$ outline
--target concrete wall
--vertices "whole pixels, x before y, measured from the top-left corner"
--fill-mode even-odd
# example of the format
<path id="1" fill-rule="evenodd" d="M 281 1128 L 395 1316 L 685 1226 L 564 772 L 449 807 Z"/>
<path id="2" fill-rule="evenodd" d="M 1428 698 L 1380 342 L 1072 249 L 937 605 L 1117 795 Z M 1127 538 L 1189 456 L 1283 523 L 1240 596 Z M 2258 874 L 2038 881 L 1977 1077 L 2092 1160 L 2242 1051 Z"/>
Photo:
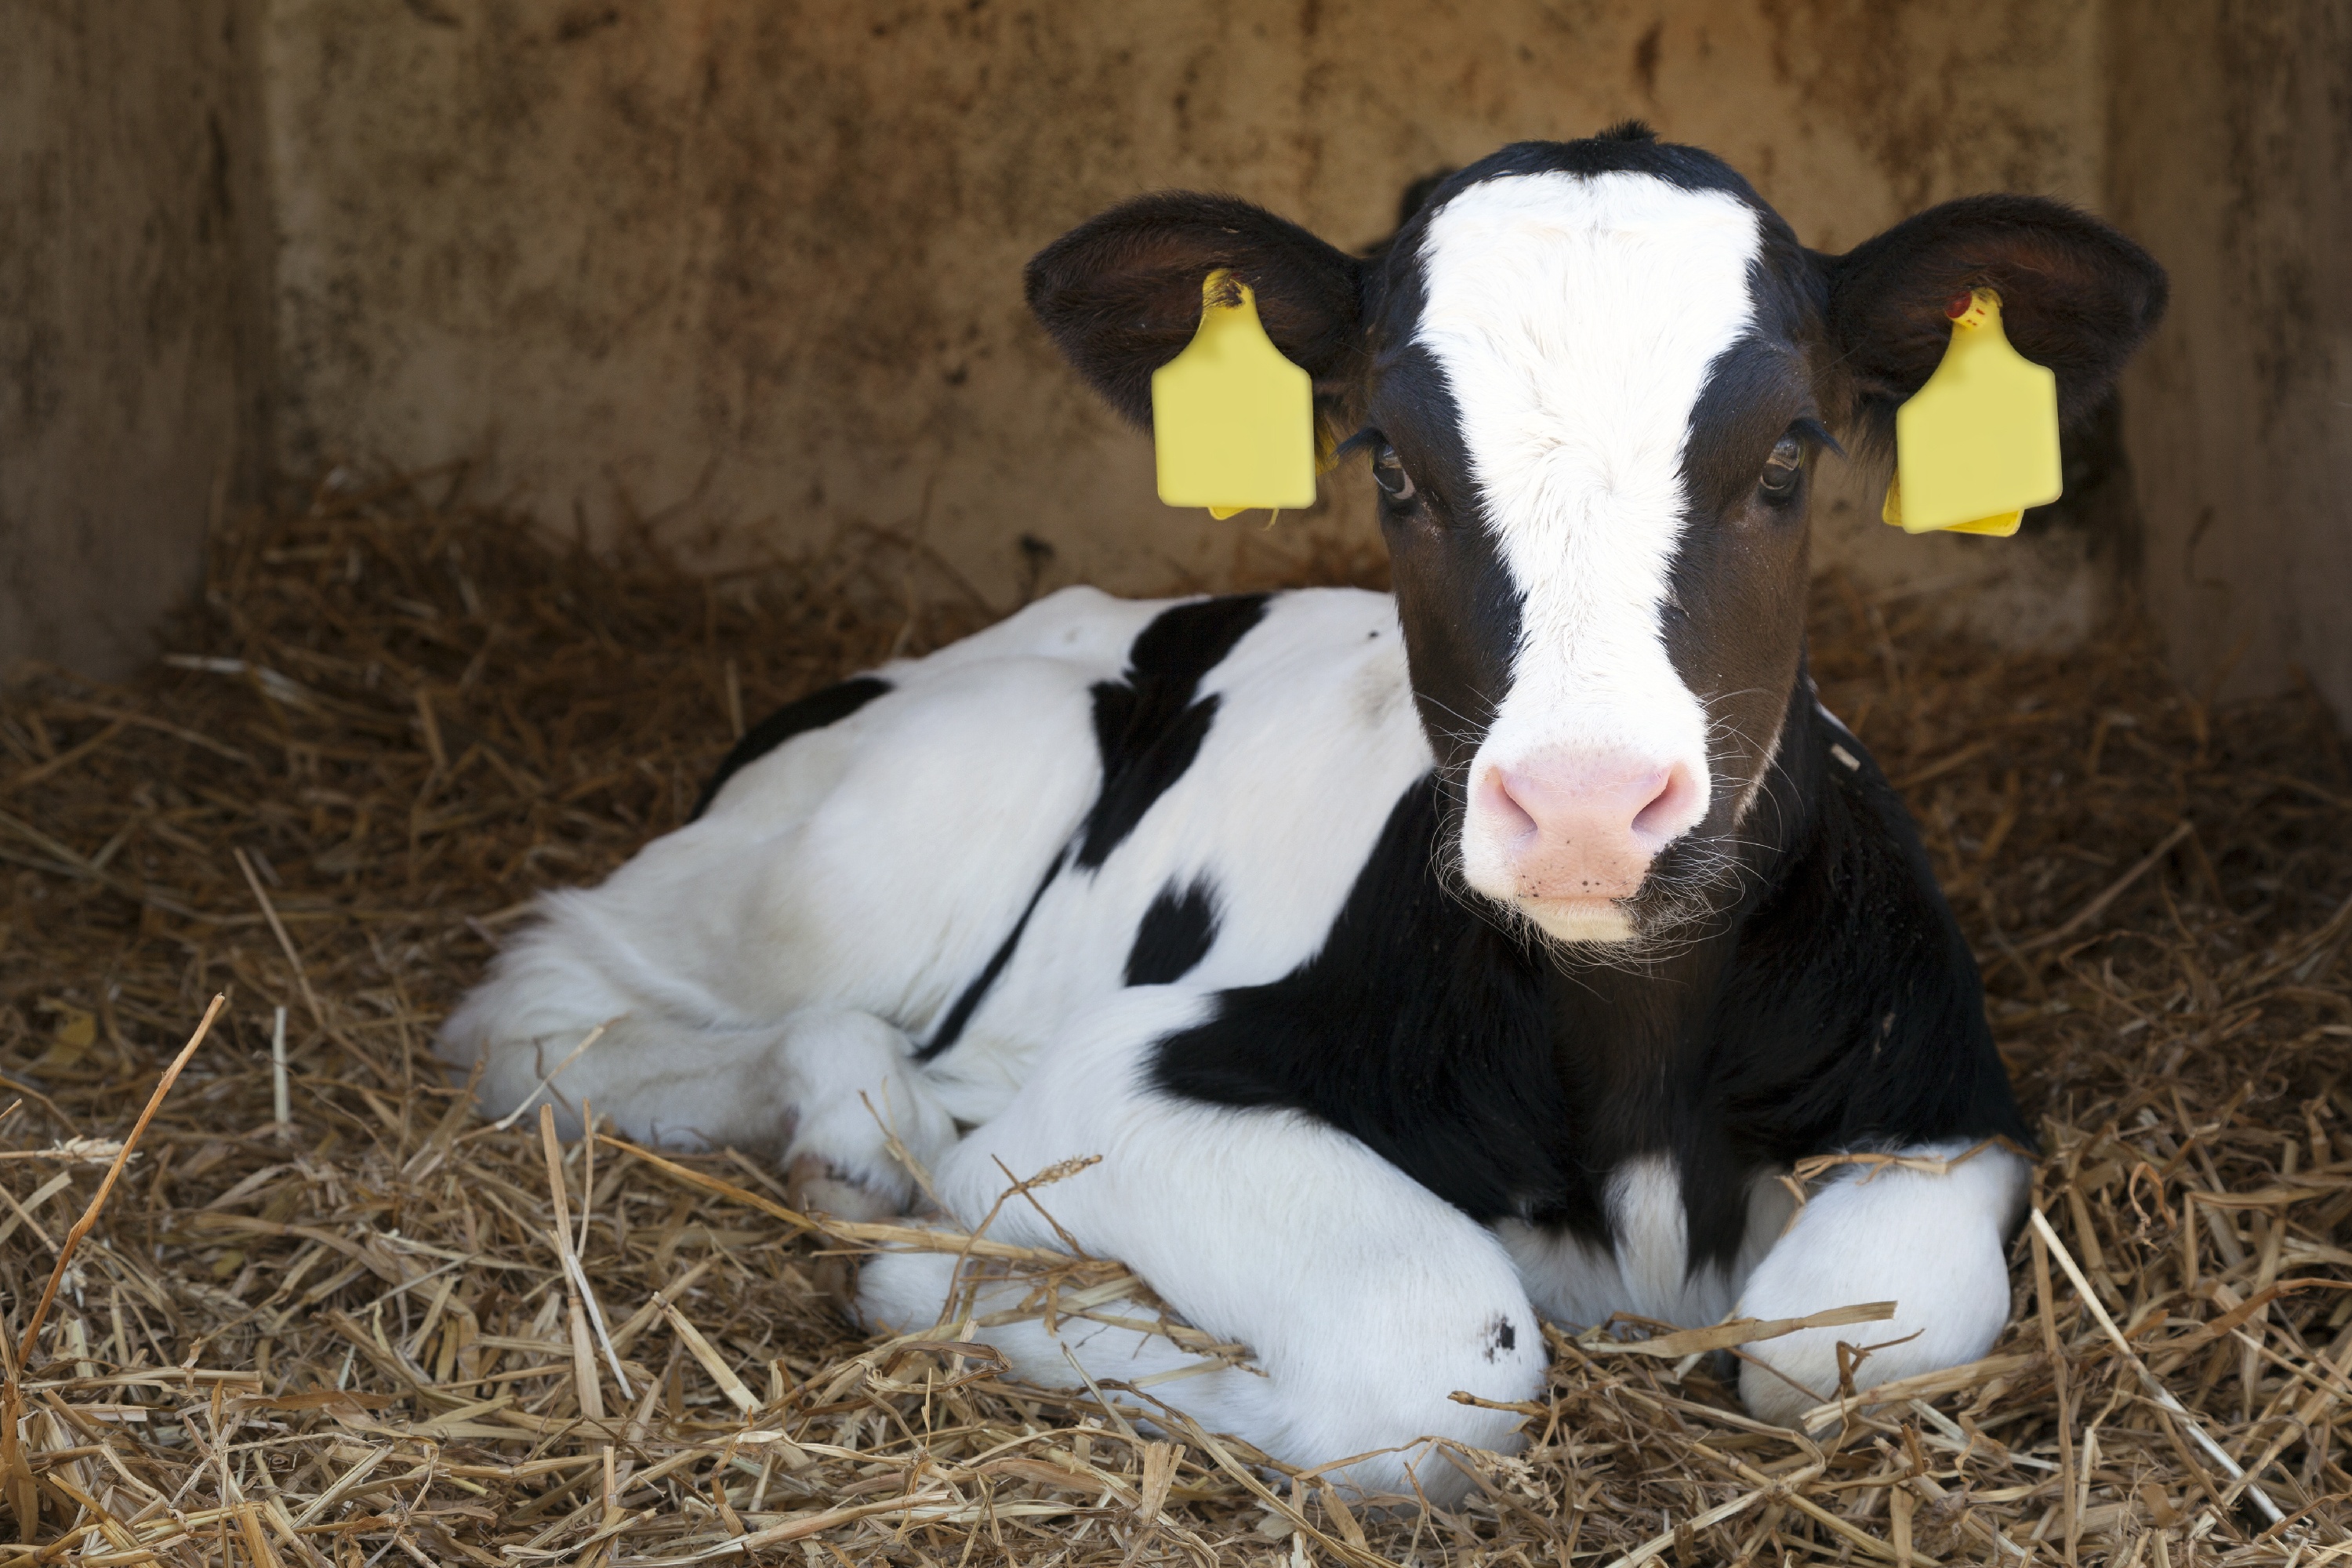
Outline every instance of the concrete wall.
<path id="1" fill-rule="evenodd" d="M 2170 266 L 2174 289 L 2170 319 L 2126 384 L 2126 422 L 2146 525 L 2145 588 L 2181 673 L 2202 683 L 2227 673 L 2224 691 L 2274 689 L 2299 664 L 2345 718 L 2352 719 L 2352 8 L 2336 0 L 2167 0 L 2115 34 L 2115 211 Z"/>
<path id="2" fill-rule="evenodd" d="M 215 498 L 341 459 L 408 468 L 476 456 L 475 490 L 604 538 L 632 514 L 720 556 L 807 546 L 858 521 L 920 533 L 1000 604 L 1012 595 L 1024 533 L 1055 547 L 1055 574 L 1139 589 L 1227 576 L 1239 531 L 1151 500 L 1148 446 L 1079 392 L 1020 309 L 1020 263 L 1055 233 L 1137 190 L 1180 184 L 1238 191 L 1355 246 L 1382 235 L 1405 182 L 1517 137 L 1574 135 L 1633 114 L 1739 164 L 1814 245 L 1838 248 L 1941 196 L 1995 186 L 2052 193 L 2109 212 L 2175 269 L 2175 311 L 2104 429 L 2074 450 L 2066 516 L 2035 540 L 1905 539 L 1875 523 L 1875 496 L 1832 481 L 1818 515 L 1819 557 L 1893 592 L 2000 578 L 1975 611 L 2017 638 L 2078 634 L 2118 567 L 2137 571 L 2187 673 L 2233 665 L 2239 689 L 2277 684 L 2298 661 L 2351 712 L 2351 258 L 2352 14 L 2340 0 L 2023 0 L 1891 5 L 1870 0 L 1296 0 L 1296 4 L 730 0 L 22 0 L 0 20 L 0 652 L 120 669 L 194 576 Z M 1358 480 L 1273 538 L 1371 537 Z"/>
<path id="3" fill-rule="evenodd" d="M 31 656 L 107 674 L 125 670 L 152 651 L 153 626 L 195 584 L 208 507 L 235 476 L 242 430 L 258 437 L 257 408 L 240 408 L 240 366 L 266 352 L 236 324 L 265 325 L 267 295 L 248 295 L 240 312 L 242 221 L 258 198 L 248 132 L 255 121 L 235 0 L 47 0 L 10 6 L 0 20 L 0 666 Z"/>
<path id="4" fill-rule="evenodd" d="M 1519 138 L 1581 135 L 1631 114 L 1719 152 L 1750 174 L 1811 244 L 1843 248 L 1934 199 L 1998 186 L 2100 202 L 2105 146 L 2097 0 L 1895 6 L 1849 0 L 1692 0 L 1665 4 L 1318 0 L 1104 5 L 1097 0 L 588 5 L 571 0 L 274 0 L 265 51 L 278 208 L 280 458 L 298 471 L 340 457 L 404 467 L 479 453 L 479 489 L 603 536 L 629 510 L 794 548 L 856 521 L 920 532 L 1000 603 L 1011 595 L 1024 532 L 1053 543 L 1061 574 L 1141 590 L 1226 572 L 1234 530 L 1153 500 L 1148 446 L 1083 394 L 1025 316 L 1018 288 L 1025 257 L 1074 223 L 1131 194 L 1169 185 L 1225 189 L 1262 201 L 1351 247 L 1382 237 L 1408 181 Z M 2010 573 L 2020 584 L 2019 616 L 2079 625 L 2086 612 L 2080 544 L 1902 539 L 1875 521 L 1876 497 L 1837 496 L 1822 519 L 1823 553 L 1881 581 Z M 1368 492 L 1356 487 L 1309 525 L 1370 536 Z"/>

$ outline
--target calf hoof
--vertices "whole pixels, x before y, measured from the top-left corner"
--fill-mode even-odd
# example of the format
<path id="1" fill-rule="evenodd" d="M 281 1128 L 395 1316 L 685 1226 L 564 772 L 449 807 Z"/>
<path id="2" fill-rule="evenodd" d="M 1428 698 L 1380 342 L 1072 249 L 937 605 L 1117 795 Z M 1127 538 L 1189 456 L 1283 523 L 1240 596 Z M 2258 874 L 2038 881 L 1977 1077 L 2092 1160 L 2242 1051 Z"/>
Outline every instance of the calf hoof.
<path id="1" fill-rule="evenodd" d="M 785 1192 L 789 1205 L 801 1213 L 822 1215 L 854 1222 L 867 1222 L 892 1218 L 900 1207 L 894 1195 L 877 1192 L 864 1184 L 850 1173 L 814 1153 L 803 1153 L 793 1158 L 786 1170 Z"/>
<path id="2" fill-rule="evenodd" d="M 857 1303 L 859 1260 L 856 1256 L 827 1252 L 804 1258 L 802 1270 L 808 1282 L 810 1301 L 820 1312 L 852 1329 L 863 1329 Z"/>

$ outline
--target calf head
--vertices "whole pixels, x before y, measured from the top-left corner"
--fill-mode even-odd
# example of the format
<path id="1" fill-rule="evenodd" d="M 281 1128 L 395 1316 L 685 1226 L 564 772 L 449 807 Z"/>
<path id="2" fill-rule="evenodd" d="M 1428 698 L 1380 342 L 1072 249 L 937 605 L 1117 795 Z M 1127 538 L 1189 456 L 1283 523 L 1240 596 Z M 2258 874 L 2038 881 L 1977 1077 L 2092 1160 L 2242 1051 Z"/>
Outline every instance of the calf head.
<path id="1" fill-rule="evenodd" d="M 1150 374 L 1191 341 L 1207 273 L 1222 268 L 1250 285 L 1273 341 L 1313 376 L 1328 438 L 1371 463 L 1419 710 L 1450 788 L 1453 867 L 1468 888 L 1564 942 L 1664 937 L 1736 897 L 1741 826 L 1773 766 L 1801 677 L 1811 469 L 1825 448 L 1885 461 L 1895 409 L 1936 368 L 1948 339 L 1948 304 L 1977 285 L 1997 288 L 2013 344 L 2058 374 L 2063 416 L 2086 412 L 2162 310 L 2164 275 L 2138 247 L 2087 216 L 2050 200 L 1999 195 L 1954 201 L 1916 216 L 1841 257 L 1809 251 L 1744 180 L 1718 159 L 1628 125 L 1588 142 L 1515 144 L 1443 180 L 1387 245 L 1360 258 L 1237 198 L 1175 193 L 1141 197 L 1084 224 L 1034 258 L 1026 275 L 1029 304 L 1077 369 L 1127 416 L 1149 424 Z"/>

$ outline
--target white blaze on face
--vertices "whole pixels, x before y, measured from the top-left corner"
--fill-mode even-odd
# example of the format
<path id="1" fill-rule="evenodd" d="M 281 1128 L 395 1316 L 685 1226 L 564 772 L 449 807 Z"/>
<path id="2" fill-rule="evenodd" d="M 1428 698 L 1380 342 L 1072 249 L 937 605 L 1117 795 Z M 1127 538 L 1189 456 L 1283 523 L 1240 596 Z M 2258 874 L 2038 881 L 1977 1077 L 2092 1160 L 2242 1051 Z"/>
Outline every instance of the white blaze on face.
<path id="1" fill-rule="evenodd" d="M 1660 621 L 1686 506 L 1681 467 L 1691 416 L 1711 363 L 1751 326 L 1749 270 L 1762 246 L 1757 214 L 1731 193 L 1682 189 L 1650 174 L 1553 173 L 1499 177 L 1468 187 L 1433 216 L 1422 253 L 1427 292 L 1416 342 L 1434 355 L 1454 400 L 1486 527 L 1522 598 L 1522 626 L 1510 687 L 1472 764 L 1464 835 L 1465 873 L 1474 889 L 1514 904 L 1563 940 L 1622 940 L 1633 932 L 1614 901 L 1636 890 L 1655 851 L 1704 817 L 1709 795 L 1706 712 L 1672 666 Z"/>

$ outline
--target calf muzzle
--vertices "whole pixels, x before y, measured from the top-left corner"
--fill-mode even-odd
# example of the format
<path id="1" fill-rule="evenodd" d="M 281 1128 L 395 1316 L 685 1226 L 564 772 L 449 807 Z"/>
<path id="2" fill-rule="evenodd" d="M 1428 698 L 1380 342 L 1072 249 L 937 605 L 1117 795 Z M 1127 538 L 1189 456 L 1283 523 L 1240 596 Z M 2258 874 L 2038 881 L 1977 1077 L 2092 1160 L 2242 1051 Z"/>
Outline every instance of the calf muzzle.
<path id="1" fill-rule="evenodd" d="M 1704 781 L 1687 763 L 1619 753 L 1542 758 L 1481 767 L 1475 774 L 1465 837 L 1465 870 L 1474 888 L 1519 906 L 1544 929 L 1565 940 L 1624 940 L 1634 932 L 1619 902 L 1638 894 L 1656 857 L 1705 816 L 1708 795 Z"/>

